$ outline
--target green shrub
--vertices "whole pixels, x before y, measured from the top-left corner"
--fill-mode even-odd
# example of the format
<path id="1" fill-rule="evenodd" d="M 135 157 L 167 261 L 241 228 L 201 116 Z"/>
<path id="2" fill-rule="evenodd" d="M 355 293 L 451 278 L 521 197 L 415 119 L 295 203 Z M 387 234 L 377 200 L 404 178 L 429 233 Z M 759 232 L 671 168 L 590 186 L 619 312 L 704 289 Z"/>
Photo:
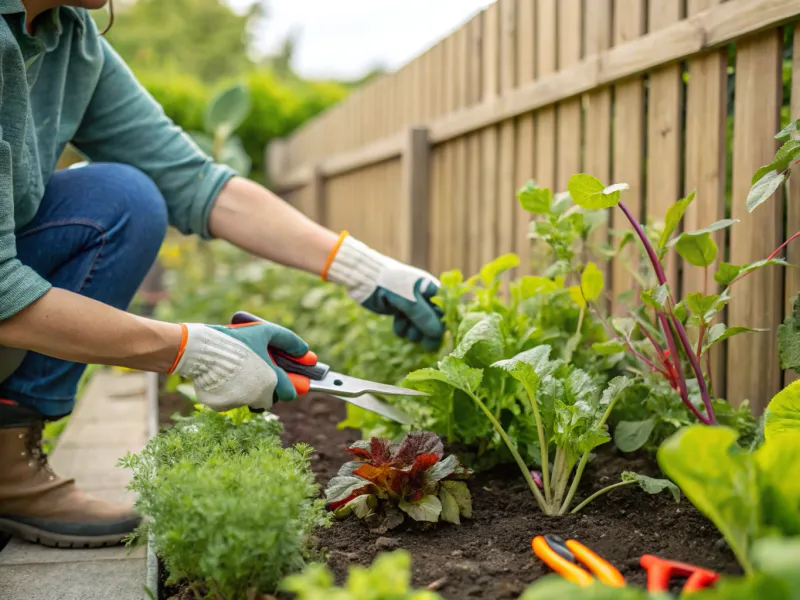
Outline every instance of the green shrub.
<path id="1" fill-rule="evenodd" d="M 139 531 L 152 538 L 156 553 L 164 560 L 172 583 L 186 579 L 227 600 L 244 598 L 249 591 L 273 592 L 283 577 L 303 568 L 310 554 L 312 527 L 327 523 L 323 502 L 317 499 L 319 489 L 310 470 L 311 447 L 301 444 L 284 450 L 278 436 L 281 427 L 277 422 L 240 409 L 229 414 L 219 414 L 210 410 L 202 410 L 187 418 L 180 418 L 175 426 L 152 439 L 141 453 L 124 457 L 120 463 L 134 472 L 129 489 L 138 492 L 137 509 L 149 518 Z"/>

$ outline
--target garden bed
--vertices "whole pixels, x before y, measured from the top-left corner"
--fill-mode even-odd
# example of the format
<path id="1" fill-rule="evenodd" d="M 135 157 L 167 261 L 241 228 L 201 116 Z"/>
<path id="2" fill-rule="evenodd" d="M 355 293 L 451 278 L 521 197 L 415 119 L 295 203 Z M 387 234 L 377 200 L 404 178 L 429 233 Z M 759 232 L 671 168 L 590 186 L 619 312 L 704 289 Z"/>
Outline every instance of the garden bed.
<path id="1" fill-rule="evenodd" d="M 413 584 L 421 588 L 432 584 L 444 598 L 517 599 L 525 587 L 548 572 L 547 568 L 533 556 L 530 544 L 535 534 L 552 533 L 582 541 L 618 567 L 630 583 L 644 585 L 645 575 L 637 561 L 645 552 L 695 564 L 723 573 L 740 573 L 740 568 L 715 527 L 684 498 L 677 506 L 668 494 L 647 495 L 636 486 L 624 487 L 596 500 L 579 515 L 556 518 L 546 517 L 539 511 L 517 469 L 511 466 L 480 474 L 468 483 L 473 496 L 474 517 L 459 527 L 443 523 L 426 532 L 403 526 L 386 534 L 372 533 L 364 523 L 353 518 L 335 522 L 332 528 L 318 531 L 318 543 L 338 581 L 344 580 L 349 565 L 369 565 L 380 552 L 397 548 L 407 549 L 413 557 Z M 345 403 L 332 398 L 312 396 L 287 404 L 279 404 L 274 411 L 284 424 L 283 443 L 290 444 L 303 441 L 315 448 L 312 467 L 323 487 L 348 458 L 345 447 L 359 438 L 357 431 L 336 428 L 345 416 Z M 608 447 L 602 449 L 587 470 L 579 492 L 581 498 L 619 479 L 621 471 L 632 470 L 657 477 L 655 464 L 644 456 L 629 458 Z M 166 425 L 169 415 L 188 406 L 181 398 L 170 395 L 162 399 L 161 422 Z M 164 589 L 159 599 L 171 599 L 178 589 Z"/>

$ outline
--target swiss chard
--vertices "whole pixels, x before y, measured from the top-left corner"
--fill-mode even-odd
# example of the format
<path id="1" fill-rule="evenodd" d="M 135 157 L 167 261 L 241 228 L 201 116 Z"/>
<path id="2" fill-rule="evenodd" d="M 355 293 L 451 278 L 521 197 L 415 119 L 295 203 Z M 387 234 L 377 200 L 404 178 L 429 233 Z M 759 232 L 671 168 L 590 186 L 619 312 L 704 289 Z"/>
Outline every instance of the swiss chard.
<path id="1" fill-rule="evenodd" d="M 404 520 L 404 514 L 419 522 L 435 523 L 441 520 L 460 525 L 461 517 L 472 518 L 471 497 L 465 481 L 472 472 L 462 467 L 454 454 L 443 459 L 443 444 L 436 434 L 428 432 L 411 432 L 399 443 L 392 443 L 386 439 L 373 438 L 355 443 L 347 449 L 356 459 L 343 465 L 336 477 L 331 479 L 325 493 L 329 509 L 340 519 L 352 514 L 388 530 L 400 525 Z"/>

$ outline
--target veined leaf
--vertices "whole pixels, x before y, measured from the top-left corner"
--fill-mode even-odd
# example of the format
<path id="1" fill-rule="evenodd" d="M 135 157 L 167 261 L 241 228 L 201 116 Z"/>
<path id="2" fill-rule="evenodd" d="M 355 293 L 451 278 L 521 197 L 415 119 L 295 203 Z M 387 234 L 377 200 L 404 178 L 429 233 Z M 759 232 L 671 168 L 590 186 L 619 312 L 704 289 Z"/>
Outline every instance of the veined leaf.
<path id="1" fill-rule="evenodd" d="M 480 369 L 471 368 L 461 359 L 449 356 L 440 361 L 438 369 L 423 369 L 410 373 L 405 380 L 410 383 L 427 381 L 431 380 L 443 382 L 454 388 L 462 390 L 473 394 L 477 389 L 483 377 L 483 371 Z"/>
<path id="2" fill-rule="evenodd" d="M 411 503 L 405 500 L 401 500 L 398 507 L 416 521 L 421 522 L 437 522 L 442 511 L 442 504 L 438 497 L 431 495 L 427 495 L 417 502 Z"/>
<path id="3" fill-rule="evenodd" d="M 569 179 L 568 188 L 571 197 L 576 204 L 581 207 L 588 210 L 596 210 L 608 208 L 615 206 L 619 203 L 622 190 L 630 188 L 625 184 L 618 184 L 607 187 L 598 179 L 592 176 L 585 174 L 575 174 Z"/>
<path id="4" fill-rule="evenodd" d="M 748 212 L 752 212 L 760 205 L 773 195 L 785 180 L 785 174 L 772 170 L 763 175 L 752 187 L 748 194 L 746 201 Z"/>
<path id="5" fill-rule="evenodd" d="M 800 154 L 800 141 L 791 139 L 785 142 L 777 152 L 772 162 L 758 169 L 753 176 L 751 183 L 754 185 L 770 172 L 775 171 L 779 173 L 786 171 L 790 165 Z"/>
<path id="6" fill-rule="evenodd" d="M 794 266 L 782 259 L 777 258 L 768 260 L 764 259 L 744 266 L 738 266 L 722 262 L 719 266 L 717 271 L 714 276 L 716 282 L 726 286 L 730 285 L 738 276 L 746 274 L 759 269 L 765 266 L 770 265 Z"/>
<path id="7" fill-rule="evenodd" d="M 694 314 L 703 320 L 707 320 L 707 314 L 714 309 L 720 297 L 719 295 L 704 295 L 698 292 L 687 294 L 685 301 L 686 305 L 692 312 Z"/>
<path id="8" fill-rule="evenodd" d="M 523 209 L 533 214 L 550 214 L 551 210 L 552 197 L 552 193 L 549 188 L 539 188 L 536 184 L 534 180 L 529 180 L 517 193 L 517 197 Z"/>
<path id="9" fill-rule="evenodd" d="M 800 119 L 792 121 L 777 134 L 775 135 L 775 139 L 779 141 L 785 142 L 791 139 L 800 139 Z"/>
<path id="10" fill-rule="evenodd" d="M 604 355 L 615 354 L 626 350 L 626 346 L 624 342 L 616 340 L 609 340 L 605 342 L 597 342 L 592 345 L 592 349 L 593 351 Z"/>
<path id="11" fill-rule="evenodd" d="M 439 491 L 439 499 L 441 503 L 441 520 L 455 524 L 460 525 L 460 511 L 457 502 L 450 492 L 446 488 L 442 486 Z"/>
<path id="12" fill-rule="evenodd" d="M 742 333 L 753 332 L 761 332 L 768 331 L 765 329 L 756 329 L 738 326 L 727 328 L 723 322 L 712 326 L 708 332 L 708 340 L 702 349 L 703 353 L 707 352 L 713 346 L 729 338 Z"/>
<path id="13" fill-rule="evenodd" d="M 671 493 L 676 503 L 680 503 L 680 489 L 673 483 L 665 479 L 656 479 L 633 472 L 623 472 L 621 476 L 622 481 L 629 482 L 636 482 L 642 490 L 650 494 L 656 494 L 666 490 Z"/>
<path id="14" fill-rule="evenodd" d="M 772 398 L 765 413 L 765 426 L 764 431 L 766 439 L 771 442 L 784 435 L 800 436 L 800 380 L 796 380 Z"/>
<path id="15" fill-rule="evenodd" d="M 669 285 L 665 283 L 653 290 L 642 290 L 641 297 L 642 301 L 648 306 L 657 310 L 665 311 L 666 309 L 667 302 L 670 296 L 670 292 Z"/>
<path id="16" fill-rule="evenodd" d="M 718 248 L 709 233 L 692 234 L 686 233 L 681 235 L 676 243 L 675 248 L 679 255 L 692 265 L 700 267 L 706 267 L 712 264 L 716 258 L 718 253 Z"/>
<path id="17" fill-rule="evenodd" d="M 348 503 L 334 511 L 334 515 L 339 519 L 343 519 L 354 513 L 358 519 L 366 519 L 377 505 L 377 498 L 371 494 L 363 494 L 349 501 Z"/>
<path id="18" fill-rule="evenodd" d="M 688 232 L 684 234 L 693 235 L 699 235 L 705 233 L 712 233 L 731 226 L 739 222 L 739 219 L 723 219 L 717 221 L 706 227 Z M 671 239 L 667 245 L 667 247 L 672 247 L 677 243 L 681 236 Z"/>
<path id="19" fill-rule="evenodd" d="M 462 481 L 449 481 L 442 481 L 442 488 L 447 490 L 454 498 L 459 508 L 460 516 L 467 518 L 472 518 L 472 498 L 466 483 Z"/>
<path id="20" fill-rule="evenodd" d="M 337 476 L 331 479 L 325 492 L 327 502 L 338 502 L 346 498 L 362 488 L 368 487 L 370 483 L 364 479 L 353 474 L 352 476 Z"/>
<path id="21" fill-rule="evenodd" d="M 499 327 L 503 317 L 498 313 L 494 313 L 485 317 L 466 332 L 458 346 L 454 350 L 451 356 L 455 358 L 464 359 L 472 356 L 480 365 L 488 366 L 503 357 L 503 338 Z"/>
<path id="22" fill-rule="evenodd" d="M 676 230 L 688 207 L 695 200 L 695 190 L 691 190 L 693 191 L 685 198 L 678 201 L 669 208 L 666 215 L 664 229 L 661 235 L 658 246 L 660 248 L 664 248 L 672 234 Z"/>
<path id="23" fill-rule="evenodd" d="M 648 440 L 654 428 L 655 424 L 654 419 L 651 418 L 640 421 L 620 421 L 617 425 L 614 431 L 613 440 L 621 452 L 633 452 L 641 448 Z"/>

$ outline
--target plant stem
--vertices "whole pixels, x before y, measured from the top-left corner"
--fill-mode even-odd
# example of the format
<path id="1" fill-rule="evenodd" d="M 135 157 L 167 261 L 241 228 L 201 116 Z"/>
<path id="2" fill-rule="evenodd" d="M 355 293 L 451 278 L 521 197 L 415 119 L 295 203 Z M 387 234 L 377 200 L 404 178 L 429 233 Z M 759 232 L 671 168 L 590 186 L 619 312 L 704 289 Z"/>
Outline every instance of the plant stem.
<path id="1" fill-rule="evenodd" d="M 766 260 L 768 261 L 774 259 L 781 250 L 785 248 L 788 244 L 799 237 L 800 237 L 800 230 L 794 234 L 769 255 Z M 744 274 L 737 277 L 731 282 L 729 287 L 731 286 L 745 277 L 754 271 L 749 272 Z"/>
<path id="2" fill-rule="evenodd" d="M 547 505 L 544 498 L 532 478 L 530 471 L 506 433 L 498 421 L 492 413 L 478 397 L 473 392 L 467 392 L 473 400 L 485 414 L 501 437 L 511 453 L 522 472 L 525 479 L 529 486 L 540 509 L 547 514 L 549 514 Z"/>
<path id="3" fill-rule="evenodd" d="M 596 498 L 613 490 L 636 482 L 634 481 L 623 481 L 611 485 L 596 492 L 590 496 L 582 502 L 571 511 L 571 514 L 576 514 L 583 508 Z"/>
<path id="4" fill-rule="evenodd" d="M 553 492 L 552 507 L 553 511 L 557 511 L 560 506 L 562 500 L 563 490 L 566 486 L 562 484 L 562 480 L 567 476 L 566 471 L 566 454 L 561 446 L 557 446 L 553 472 L 554 474 L 552 482 L 553 488 Z"/>
<path id="5" fill-rule="evenodd" d="M 586 464 L 587 464 L 589 456 L 589 452 L 585 452 L 578 466 L 567 496 L 560 508 L 558 515 L 564 515 L 568 509 L 575 495 Z"/>
<path id="6" fill-rule="evenodd" d="M 576 335 L 580 334 L 582 326 L 584 320 L 585 310 L 585 306 L 582 306 L 580 310 L 579 317 L 579 319 L 576 331 Z"/>
<path id="7" fill-rule="evenodd" d="M 684 327 L 676 317 L 670 311 L 670 316 L 675 327 L 684 349 L 688 357 L 693 370 L 697 379 L 700 392 L 706 410 L 707 418 L 701 418 L 702 423 L 715 425 L 717 421 L 711 402 L 709 393 L 698 357 L 693 351 Z M 676 355 L 677 366 L 680 367 L 679 360 Z"/>
<path id="8" fill-rule="evenodd" d="M 713 393 L 714 387 L 713 382 L 713 378 L 711 370 L 710 356 L 711 350 L 710 350 L 705 354 L 707 374 L 708 376 L 710 393 L 714 394 Z"/>
<path id="9" fill-rule="evenodd" d="M 701 323 L 699 329 L 699 336 L 697 344 L 697 349 L 696 353 L 698 357 L 702 357 L 702 344 L 705 333 L 706 328 L 705 323 Z"/>
<path id="10" fill-rule="evenodd" d="M 549 469 L 549 465 L 548 446 L 541 418 L 535 396 L 529 384 L 523 383 L 525 389 L 528 396 L 535 419 L 538 435 L 542 460 L 542 480 L 546 501 L 549 505 L 551 501 L 551 495 Z"/>

